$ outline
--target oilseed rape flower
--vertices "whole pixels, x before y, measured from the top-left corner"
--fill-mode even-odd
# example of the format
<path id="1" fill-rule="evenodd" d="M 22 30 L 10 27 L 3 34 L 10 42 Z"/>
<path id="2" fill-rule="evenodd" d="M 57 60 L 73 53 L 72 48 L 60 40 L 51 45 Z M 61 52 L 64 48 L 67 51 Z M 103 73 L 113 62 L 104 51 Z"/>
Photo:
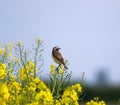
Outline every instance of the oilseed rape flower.
<path id="1" fill-rule="evenodd" d="M 25 64 L 25 67 L 21 68 L 19 71 L 19 77 L 22 81 L 23 80 L 33 77 L 34 71 L 35 64 L 34 66 L 34 64 L 31 60 L 29 61 Z"/>
<path id="2" fill-rule="evenodd" d="M 64 70 L 62 69 L 60 69 L 60 74 L 64 75 L 62 74 L 64 74 Z"/>
<path id="3" fill-rule="evenodd" d="M 36 92 L 35 97 L 33 103 L 38 103 L 38 105 L 53 105 L 53 97 L 50 90 L 45 84 L 43 81 L 38 78 L 34 78 L 36 79 L 33 79 L 33 83 L 31 85 L 32 88 L 32 85 L 35 90 L 34 91 L 35 93 L 37 89 L 37 94 Z"/>
<path id="4" fill-rule="evenodd" d="M 23 68 L 19 70 L 19 78 L 21 81 L 27 78 L 27 76 L 25 72 L 25 69 Z"/>
<path id="5" fill-rule="evenodd" d="M 13 55 L 12 51 L 11 53 L 10 51 L 8 54 L 8 57 L 10 57 L 10 59 Z"/>
<path id="6" fill-rule="evenodd" d="M 18 46 L 22 46 L 22 42 L 20 41 L 18 41 L 17 44 Z"/>
<path id="7" fill-rule="evenodd" d="M 7 47 L 8 47 L 8 50 L 12 50 L 13 48 L 13 43 L 9 43 Z"/>
<path id="8" fill-rule="evenodd" d="M 38 82 L 39 84 L 40 80 L 37 76 L 36 78 L 34 78 L 33 82 L 37 84 Z"/>
<path id="9" fill-rule="evenodd" d="M 5 64 L 1 64 L 0 62 L 0 79 L 4 79 L 5 78 L 7 74 L 6 73 L 6 65 Z"/>
<path id="10" fill-rule="evenodd" d="M 8 76 L 9 80 L 15 80 L 17 78 L 11 73 L 9 73 Z"/>
<path id="11" fill-rule="evenodd" d="M 36 40 L 36 44 L 39 44 L 41 42 L 40 37 L 37 37 Z"/>
<path id="12" fill-rule="evenodd" d="M 62 76 L 64 73 L 64 69 L 62 65 L 60 65 L 60 66 L 56 68 L 54 65 L 50 65 L 50 74 L 53 74 L 55 76 L 59 75 L 59 72 Z"/>
<path id="13" fill-rule="evenodd" d="M 54 65 L 50 65 L 50 74 L 52 74 L 55 69 Z"/>
<path id="14" fill-rule="evenodd" d="M 59 69 L 60 74 L 62 74 L 63 76 L 64 72 L 64 66 L 62 65 L 61 64 L 59 68 L 60 70 Z"/>
<path id="15" fill-rule="evenodd" d="M 4 64 L 0 64 L 0 69 L 6 70 L 6 65 Z"/>
<path id="16" fill-rule="evenodd" d="M 10 42 L 7 46 L 3 47 L 1 45 L 0 52 L 0 57 L 1 55 L 3 59 L 5 58 L 9 58 L 7 57 L 11 58 L 13 55 L 12 51 L 13 47 L 13 44 L 11 43 Z"/>
<path id="17" fill-rule="evenodd" d="M 0 48 L 0 56 L 6 53 L 6 52 L 5 48 Z"/>
<path id="18" fill-rule="evenodd" d="M 28 89 L 29 92 L 34 92 L 32 93 L 36 92 L 37 86 L 39 84 L 40 80 L 37 76 L 36 78 L 31 79 L 31 80 L 28 85 L 29 86 Z"/>
<path id="19" fill-rule="evenodd" d="M 5 83 L 0 83 L 0 105 L 6 105 L 6 101 L 7 101 L 10 95 L 8 91 L 8 89 Z"/>
<path id="20" fill-rule="evenodd" d="M 53 105 L 53 98 L 51 93 L 49 92 L 51 91 L 45 91 L 44 90 L 40 91 L 40 92 L 36 94 L 35 99 L 35 101 L 39 102 L 39 104 L 44 105 Z"/>
<path id="21" fill-rule="evenodd" d="M 4 79 L 6 76 L 6 71 L 2 70 L 0 70 L 0 79 Z"/>
<path id="22" fill-rule="evenodd" d="M 78 98 L 78 93 L 81 93 L 82 92 L 82 88 L 80 84 L 74 84 L 76 85 L 72 85 L 72 86 L 67 88 L 64 92 L 62 96 L 61 103 L 63 105 L 69 105 L 70 104 L 75 105 L 79 105 L 78 102 L 79 96 Z"/>
<path id="23" fill-rule="evenodd" d="M 10 95 L 9 98 L 8 103 L 9 101 L 9 105 L 15 105 L 12 103 L 16 102 L 17 103 L 19 97 L 20 89 L 21 91 L 21 86 L 18 82 L 14 81 L 15 82 L 10 82 L 8 85 Z"/>
<path id="24" fill-rule="evenodd" d="M 106 105 L 104 101 L 102 99 L 100 102 L 98 97 L 96 97 L 92 100 L 91 100 L 85 104 L 88 105 Z"/>
<path id="25" fill-rule="evenodd" d="M 58 75 L 58 71 L 56 69 L 54 65 L 50 65 L 50 74 L 54 75 L 56 77 Z"/>
<path id="26" fill-rule="evenodd" d="M 18 82 L 14 81 L 15 82 L 12 82 L 8 85 L 9 89 L 12 93 L 17 95 L 18 94 L 20 93 L 21 86 Z"/>
<path id="27" fill-rule="evenodd" d="M 14 57 L 13 61 L 16 63 L 18 63 L 20 60 L 18 58 Z"/>
<path id="28" fill-rule="evenodd" d="M 72 89 L 73 89 L 77 92 L 82 92 L 82 88 L 80 84 L 74 84 L 76 85 L 72 85 Z"/>

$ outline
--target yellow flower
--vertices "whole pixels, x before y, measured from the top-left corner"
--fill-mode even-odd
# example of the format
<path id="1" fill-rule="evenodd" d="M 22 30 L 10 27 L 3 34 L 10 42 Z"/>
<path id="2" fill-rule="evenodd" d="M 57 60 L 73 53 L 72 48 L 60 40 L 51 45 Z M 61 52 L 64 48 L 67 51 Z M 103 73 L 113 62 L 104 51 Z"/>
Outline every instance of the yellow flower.
<path id="1" fill-rule="evenodd" d="M 72 88 L 79 92 L 82 92 L 82 88 L 80 84 L 76 84 L 72 86 Z"/>
<path id="2" fill-rule="evenodd" d="M 54 70 L 55 69 L 54 65 L 50 65 L 50 69 Z"/>
<path id="3" fill-rule="evenodd" d="M 64 66 L 62 65 L 59 66 L 60 69 L 64 69 Z"/>
<path id="4" fill-rule="evenodd" d="M 64 70 L 62 69 L 60 69 L 60 74 L 64 75 L 62 74 L 64 74 Z"/>
<path id="5" fill-rule="evenodd" d="M 55 77 L 58 76 L 58 71 L 56 70 L 54 70 L 54 75 Z"/>
<path id="6" fill-rule="evenodd" d="M 82 86 L 81 88 L 80 84 L 76 84 L 74 85 L 73 85 L 67 88 L 64 92 L 62 96 L 61 103 L 62 104 L 69 105 L 70 104 L 79 105 L 78 102 L 78 95 L 81 91 L 82 93 Z"/>
<path id="7" fill-rule="evenodd" d="M 35 66 L 35 65 L 31 59 L 28 63 L 28 64 L 30 68 L 34 68 Z"/>
<path id="8" fill-rule="evenodd" d="M 19 100 L 17 99 L 21 98 L 18 96 L 20 96 L 21 84 L 17 83 L 19 82 L 13 81 L 11 82 L 9 82 L 8 87 L 10 95 L 9 98 L 8 103 L 11 105 L 13 105 L 13 103 L 16 103 L 16 105 L 19 105 L 17 104 Z"/>
<path id="9" fill-rule="evenodd" d="M 22 46 L 22 42 L 20 41 L 18 41 L 17 44 L 18 46 Z"/>
<path id="10" fill-rule="evenodd" d="M 6 72 L 2 70 L 0 70 L 0 78 L 3 79 L 5 78 L 6 74 Z"/>
<path id="11" fill-rule="evenodd" d="M 36 87 L 30 86 L 32 87 L 28 87 L 28 91 L 35 92 L 36 91 Z"/>
<path id="12" fill-rule="evenodd" d="M 10 93 L 9 95 L 8 89 L 6 85 L 7 84 L 0 83 L 0 102 L 3 101 L 4 101 L 8 100 Z M 1 90 L 2 90 L 2 91 L 1 92 Z"/>
<path id="13" fill-rule="evenodd" d="M 19 59 L 15 57 L 14 60 L 14 62 L 19 62 Z"/>
<path id="14" fill-rule="evenodd" d="M 50 65 L 50 73 L 52 73 L 55 69 L 54 65 Z"/>
<path id="15" fill-rule="evenodd" d="M 27 75 L 25 73 L 25 69 L 23 68 L 19 70 L 19 78 L 22 80 L 26 79 Z"/>
<path id="16" fill-rule="evenodd" d="M 32 81 L 35 83 L 39 83 L 40 81 L 41 80 L 37 77 Z"/>
<path id="17" fill-rule="evenodd" d="M 17 94 L 19 93 L 21 88 L 19 82 L 18 84 L 15 80 L 15 82 L 12 82 L 10 85 L 10 90 L 15 91 L 16 95 Z"/>
<path id="18" fill-rule="evenodd" d="M 55 105 L 61 105 L 61 104 L 60 100 L 55 100 Z"/>
<path id="19" fill-rule="evenodd" d="M 40 37 L 37 37 L 36 42 L 36 44 L 39 44 L 40 42 Z"/>
<path id="20" fill-rule="evenodd" d="M 73 100 L 69 97 L 64 97 L 63 99 L 62 97 L 61 104 L 64 105 L 73 105 L 74 104 Z"/>
<path id="21" fill-rule="evenodd" d="M 53 99 L 52 94 L 49 88 L 45 85 L 43 81 L 40 80 L 40 81 L 37 86 L 38 93 L 37 93 L 35 97 L 35 101 L 39 102 L 39 104 L 44 105 L 53 105 Z"/>
<path id="22" fill-rule="evenodd" d="M 33 102 L 31 103 L 25 105 L 40 105 L 39 102 Z"/>
<path id="23" fill-rule="evenodd" d="M 0 69 L 6 70 L 6 65 L 5 64 L 1 64 L 0 67 L 1 65 Z"/>
<path id="24" fill-rule="evenodd" d="M 106 105 L 104 101 L 103 100 L 101 101 L 100 102 L 98 97 L 96 98 L 93 99 L 95 100 L 90 100 L 90 101 L 85 104 L 87 105 Z"/>
<path id="25" fill-rule="evenodd" d="M 13 48 L 13 43 L 9 43 L 8 46 L 8 50 L 14 49 Z"/>
<path id="26" fill-rule="evenodd" d="M 4 79 L 5 78 L 7 74 L 6 73 L 6 65 L 4 64 L 0 64 L 0 79 Z"/>
<path id="27" fill-rule="evenodd" d="M 6 52 L 5 48 L 0 48 L 0 55 L 5 54 L 3 53 L 7 53 Z"/>
<path id="28" fill-rule="evenodd" d="M 12 57 L 13 53 L 12 55 L 12 52 L 9 52 L 8 55 L 10 57 Z"/>
<path id="29" fill-rule="evenodd" d="M 40 92 L 36 94 L 35 100 L 39 102 L 40 104 L 45 105 L 53 105 L 53 98 L 51 93 L 43 90 L 40 91 Z"/>
<path id="30" fill-rule="evenodd" d="M 15 80 L 16 77 L 14 76 L 10 73 L 9 75 L 8 73 L 9 78 L 13 80 Z"/>
<path id="31" fill-rule="evenodd" d="M 4 79 L 6 75 L 6 72 L 2 70 L 0 70 L 0 79 Z"/>

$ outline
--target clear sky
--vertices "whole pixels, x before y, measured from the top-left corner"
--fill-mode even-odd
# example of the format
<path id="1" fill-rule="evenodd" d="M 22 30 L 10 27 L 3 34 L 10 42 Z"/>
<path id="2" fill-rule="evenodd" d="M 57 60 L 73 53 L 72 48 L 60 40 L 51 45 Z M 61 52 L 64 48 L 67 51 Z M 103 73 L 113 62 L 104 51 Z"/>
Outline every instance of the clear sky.
<path id="1" fill-rule="evenodd" d="M 73 76 L 80 78 L 82 72 L 85 72 L 85 78 L 91 82 L 95 82 L 95 75 L 101 68 L 105 69 L 109 76 L 111 83 L 120 83 L 120 0 L 0 0 L 0 43 L 7 44 L 11 42 L 15 43 L 16 41 L 20 40 L 24 43 L 27 48 L 31 47 L 32 43 L 37 36 L 40 36 L 44 43 L 44 52 L 43 56 L 45 63 L 43 67 L 44 75 L 48 74 L 50 64 L 55 64 L 51 57 L 51 51 L 52 47 L 57 45 L 61 47 L 61 51 L 63 54 L 64 58 L 68 60 L 70 64 L 68 69 L 73 72 Z"/>

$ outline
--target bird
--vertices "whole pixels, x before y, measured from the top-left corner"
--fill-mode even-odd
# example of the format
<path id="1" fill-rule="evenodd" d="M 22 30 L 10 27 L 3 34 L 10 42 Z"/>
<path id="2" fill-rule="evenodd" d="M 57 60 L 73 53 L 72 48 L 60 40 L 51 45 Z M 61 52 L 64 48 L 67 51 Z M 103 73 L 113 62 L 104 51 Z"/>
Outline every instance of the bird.
<path id="1" fill-rule="evenodd" d="M 54 48 L 53 46 L 52 53 L 52 57 L 54 61 L 58 64 L 60 65 L 58 66 L 63 65 L 65 69 L 69 69 L 68 68 L 65 63 L 64 58 L 63 59 L 61 52 L 60 54 L 59 50 L 62 49 L 57 46 L 55 46 Z"/>

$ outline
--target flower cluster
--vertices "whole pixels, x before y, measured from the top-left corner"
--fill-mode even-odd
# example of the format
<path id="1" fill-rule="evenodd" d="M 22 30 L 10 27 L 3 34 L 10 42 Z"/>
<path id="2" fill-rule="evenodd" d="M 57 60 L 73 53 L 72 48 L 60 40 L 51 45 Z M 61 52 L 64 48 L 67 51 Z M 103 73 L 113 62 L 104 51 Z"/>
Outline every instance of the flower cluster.
<path id="1" fill-rule="evenodd" d="M 21 88 L 21 86 L 18 82 L 14 81 L 13 82 L 9 82 L 7 86 L 8 86 L 8 89 L 10 94 L 8 102 L 9 105 L 14 105 L 15 103 L 18 104 L 19 100 L 18 100 Z"/>
<path id="2" fill-rule="evenodd" d="M 20 80 L 24 80 L 29 79 L 32 77 L 33 77 L 34 73 L 34 70 L 35 66 L 33 62 L 33 60 L 32 62 L 31 60 L 27 62 L 24 66 L 24 67 L 19 70 L 19 76 Z"/>
<path id="3" fill-rule="evenodd" d="M 101 101 L 100 102 L 98 97 L 93 98 L 95 99 L 89 101 L 89 102 L 86 103 L 86 105 L 106 105 L 104 101 L 103 100 Z"/>
<path id="4" fill-rule="evenodd" d="M 50 65 L 50 74 L 55 75 L 53 76 L 64 75 L 65 71 L 64 72 L 64 68 L 61 64 L 58 69 L 58 66 L 57 69 L 54 65 Z"/>
<path id="5" fill-rule="evenodd" d="M 14 44 L 10 43 L 8 45 L 4 47 L 1 45 L 0 46 L 0 56 L 2 57 L 9 56 L 7 57 L 11 58 L 13 54 L 12 53 L 13 45 Z"/>
<path id="6" fill-rule="evenodd" d="M 60 100 L 62 105 L 65 105 L 67 102 L 68 105 L 72 104 L 73 105 L 80 105 L 78 104 L 79 96 L 78 98 L 78 93 L 81 93 L 82 92 L 82 88 L 80 84 L 77 84 L 73 85 L 67 88 L 64 92 L 62 96 L 62 99 Z"/>
<path id="7" fill-rule="evenodd" d="M 0 105 L 79 105 L 79 98 L 80 92 L 81 94 L 83 90 L 81 85 L 79 84 L 72 85 L 72 86 L 69 84 L 72 73 L 67 73 L 69 72 L 63 69 L 65 68 L 61 66 L 57 67 L 53 66 L 55 65 L 50 65 L 50 72 L 49 77 L 50 81 L 49 84 L 43 82 L 37 74 L 40 69 L 39 68 L 41 67 L 38 67 L 37 63 L 39 60 L 42 61 L 41 58 L 41 53 L 39 56 L 39 54 L 42 50 L 39 49 L 41 45 L 41 41 L 39 37 L 36 41 L 35 54 L 33 60 L 28 57 L 27 53 L 23 51 L 24 49 L 24 47 L 21 42 L 18 42 L 17 45 L 19 47 L 15 47 L 15 50 L 18 51 L 17 56 L 13 57 L 12 53 L 13 45 L 11 42 L 8 46 L 4 46 L 6 47 L 4 48 L 0 46 Z M 89 103 L 88 101 L 86 105 L 105 105 L 105 103 L 106 102 L 102 101 L 91 100 Z"/>
<path id="8" fill-rule="evenodd" d="M 41 104 L 46 105 L 50 104 L 48 105 L 53 105 L 53 99 L 50 89 L 45 85 L 43 81 L 40 81 L 37 87 L 37 91 L 39 92 L 35 95 L 35 102 L 38 102 L 39 104 L 40 105 Z"/>
<path id="9" fill-rule="evenodd" d="M 6 65 L 5 64 L 1 64 L 0 62 L 0 80 L 4 79 L 6 76 Z"/>
<path id="10" fill-rule="evenodd" d="M 6 103 L 8 99 L 10 94 L 9 94 L 7 85 L 4 83 L 0 83 L 0 105 L 6 105 Z"/>
<path id="11" fill-rule="evenodd" d="M 80 84 L 76 84 L 69 87 L 64 91 L 60 98 L 56 100 L 52 94 L 51 90 L 47 87 L 43 81 L 38 78 L 39 77 L 34 78 L 32 74 L 32 71 L 34 67 L 34 63 L 31 61 L 26 64 L 26 68 L 23 67 L 23 68 L 19 70 L 18 76 L 19 80 L 15 79 L 11 81 L 5 80 L 6 84 L 1 82 L 0 86 L 1 88 L 0 90 L 4 90 L 0 92 L 0 100 L 2 100 L 2 104 L 4 101 L 4 104 L 2 105 L 27 105 L 25 104 L 30 105 L 63 105 L 67 104 L 69 105 L 71 103 L 74 105 L 78 105 L 78 93 L 82 92 L 82 86 L 81 88 Z M 1 69 L 6 69 L 6 68 L 5 64 L 1 64 Z M 21 76 L 21 70 L 23 70 L 24 72 Z M 27 72 L 25 72 L 26 69 Z M 22 79 L 21 77 L 22 75 Z M 6 74 L 6 71 L 5 72 Z M 26 80 L 28 81 L 25 81 Z"/>

